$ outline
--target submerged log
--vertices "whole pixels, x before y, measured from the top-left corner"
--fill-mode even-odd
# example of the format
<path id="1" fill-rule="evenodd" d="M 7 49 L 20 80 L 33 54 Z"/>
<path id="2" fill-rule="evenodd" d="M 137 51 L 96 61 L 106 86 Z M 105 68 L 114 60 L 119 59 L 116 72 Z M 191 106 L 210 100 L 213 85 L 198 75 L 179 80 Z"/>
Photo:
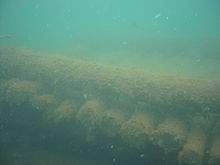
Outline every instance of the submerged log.
<path id="1" fill-rule="evenodd" d="M 48 55 L 19 48 L 0 48 L 0 77 L 5 78 L 16 78 L 40 82 L 48 87 L 55 95 L 59 95 L 59 97 L 66 97 L 70 98 L 75 97 L 83 97 L 87 100 L 87 97 L 98 98 L 111 107 L 113 105 L 117 107 L 131 111 L 137 110 L 163 113 L 168 112 L 169 116 L 172 114 L 181 116 L 190 113 L 191 115 L 198 112 L 219 112 L 220 102 L 220 86 L 218 81 L 212 81 L 199 79 L 187 78 L 172 76 L 166 76 L 135 69 L 103 65 L 93 63 L 64 56 Z"/>
<path id="2" fill-rule="evenodd" d="M 216 81 L 161 75 L 141 70 L 97 64 L 69 57 L 53 55 L 49 55 L 20 48 L 0 48 L 0 106 L 9 105 L 13 108 L 25 105 L 37 112 L 44 119 L 39 122 L 46 122 L 51 120 L 52 126 L 62 125 L 60 129 L 65 131 L 69 124 L 74 127 L 69 128 L 70 133 L 77 127 L 82 133 L 78 137 L 85 136 L 86 143 L 94 143 L 100 146 L 103 143 L 108 144 L 108 138 L 119 138 L 122 145 L 130 146 L 142 150 L 152 148 L 159 151 L 163 150 L 166 154 L 171 152 L 179 153 L 178 159 L 180 164 L 202 164 L 207 140 L 205 136 L 207 132 L 216 122 L 220 115 L 220 83 Z M 211 143 L 209 164 L 215 164 L 219 162 L 219 149 L 216 147 L 219 143 L 219 136 L 214 136 Z M 68 136 L 76 136 L 75 132 L 71 134 L 67 131 Z M 107 138 L 107 140 L 100 139 L 100 134 Z M 3 114 L 7 109 L 0 111 Z M 4 115 L 0 120 L 3 121 Z M 192 131 L 191 127 L 196 129 Z"/>

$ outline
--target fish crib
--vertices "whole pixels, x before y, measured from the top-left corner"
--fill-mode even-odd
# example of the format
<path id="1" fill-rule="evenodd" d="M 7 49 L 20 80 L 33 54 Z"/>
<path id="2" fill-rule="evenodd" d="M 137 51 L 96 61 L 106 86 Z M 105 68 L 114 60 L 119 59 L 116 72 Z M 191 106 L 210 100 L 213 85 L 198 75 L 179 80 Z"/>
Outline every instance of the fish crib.
<path id="1" fill-rule="evenodd" d="M 220 134 L 219 130 L 220 126 L 220 81 L 203 80 L 201 79 L 162 75 L 135 69 L 98 64 L 69 57 L 54 55 L 50 55 L 21 48 L 6 47 L 0 49 L 0 123 L 2 123 L 2 130 L 0 143 L 2 147 L 2 159 L 7 164 L 15 159 L 10 157 L 10 153 L 19 150 L 24 156 L 18 160 L 27 159 L 36 160 L 35 154 L 31 154 L 34 148 L 50 156 L 55 152 L 57 157 L 65 153 L 81 159 L 83 154 L 85 158 L 91 160 L 88 164 L 92 162 L 93 158 L 97 159 L 104 164 L 162 164 L 166 163 L 170 165 L 201 165 L 205 164 L 212 165 L 220 164 Z M 15 141 L 11 139 L 26 139 L 22 141 Z"/>

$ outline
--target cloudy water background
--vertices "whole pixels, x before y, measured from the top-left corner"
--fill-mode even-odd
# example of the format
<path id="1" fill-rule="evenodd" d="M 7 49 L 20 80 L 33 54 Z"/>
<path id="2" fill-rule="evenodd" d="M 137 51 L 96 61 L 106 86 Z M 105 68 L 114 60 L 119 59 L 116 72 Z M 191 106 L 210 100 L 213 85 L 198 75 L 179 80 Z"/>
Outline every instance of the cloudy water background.
<path id="1" fill-rule="evenodd" d="M 20 46 L 29 48 L 34 50 L 73 56 L 86 59 L 100 63 L 134 67 L 160 73 L 203 78 L 210 79 L 219 79 L 220 77 L 220 10 L 220 2 L 216 0 L 115 0 L 32 0 L 0 0 L 0 35 L 10 35 L 10 37 L 0 38 L 0 45 L 7 46 Z"/>

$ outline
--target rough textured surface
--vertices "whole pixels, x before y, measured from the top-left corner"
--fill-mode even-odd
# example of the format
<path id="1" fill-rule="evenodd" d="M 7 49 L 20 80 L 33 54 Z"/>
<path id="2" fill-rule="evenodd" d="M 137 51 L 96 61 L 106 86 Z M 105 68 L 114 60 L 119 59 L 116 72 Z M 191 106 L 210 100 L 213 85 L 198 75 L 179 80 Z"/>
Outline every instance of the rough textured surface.
<path id="1" fill-rule="evenodd" d="M 107 160 L 111 158 L 111 162 L 117 160 L 111 156 L 126 154 L 125 159 L 127 162 L 130 154 L 131 159 L 135 159 L 135 155 L 140 152 L 137 159 L 141 159 L 148 161 L 153 159 L 152 155 L 160 155 L 152 163 L 159 161 L 164 162 L 163 158 L 173 154 L 172 159 L 177 162 L 167 164 L 179 164 L 189 165 L 193 164 L 202 165 L 205 152 L 210 153 L 207 158 L 210 165 L 217 165 L 219 161 L 219 134 L 214 134 L 211 132 L 218 132 L 219 128 L 217 121 L 220 115 L 220 83 L 216 81 L 184 78 L 160 75 L 138 70 L 97 64 L 62 56 L 48 55 L 19 48 L 0 48 L 0 122 L 10 130 L 10 132 L 3 133 L 0 140 L 0 144 L 15 145 L 19 148 L 20 143 L 27 148 L 32 147 L 49 145 L 51 150 L 69 150 L 74 153 L 73 148 L 76 146 L 80 147 L 87 145 L 91 147 L 82 151 L 90 154 L 98 152 Z M 25 136 L 25 142 L 20 142 L 12 139 L 18 139 Z M 211 142 L 206 142 L 208 138 Z M 145 158 L 145 154 L 150 156 Z"/>
<path id="2" fill-rule="evenodd" d="M 211 109 L 215 109 L 219 108 L 220 102 L 220 89 L 219 82 L 203 80 L 157 75 L 139 70 L 108 66 L 100 65 L 67 57 L 59 56 L 48 56 L 22 49 L 14 48 L 8 49 L 0 49 L 0 60 L 2 65 L 0 65 L 0 76 L 5 78 L 18 77 L 21 79 L 25 79 L 40 82 L 47 85 L 52 89 L 54 93 L 66 93 L 73 97 L 78 90 L 84 91 L 89 96 L 102 97 L 103 101 L 106 102 L 111 101 L 111 103 L 115 103 L 119 106 L 130 110 L 134 110 L 135 106 L 139 108 L 143 107 L 147 109 L 159 111 L 174 111 L 180 113 L 184 110 L 184 114 L 188 112 L 192 113 L 196 111 L 201 111 L 203 107 L 201 104 L 205 105 Z M 129 102 L 135 105 L 125 105 Z"/>

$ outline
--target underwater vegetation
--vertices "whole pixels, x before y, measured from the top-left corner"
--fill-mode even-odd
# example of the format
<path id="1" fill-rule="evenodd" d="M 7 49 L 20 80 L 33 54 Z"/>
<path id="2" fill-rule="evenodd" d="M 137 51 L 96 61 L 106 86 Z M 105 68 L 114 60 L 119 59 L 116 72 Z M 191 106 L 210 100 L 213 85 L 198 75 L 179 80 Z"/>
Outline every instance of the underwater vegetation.
<path id="1" fill-rule="evenodd" d="M 0 49 L 0 122 L 3 128 L 0 141 L 2 158 L 6 165 L 12 163 L 14 158 L 20 164 L 27 162 L 32 165 L 36 159 L 36 150 L 41 159 L 46 161 L 37 164 L 59 164 L 58 157 L 62 155 L 70 155 L 74 160 L 66 158 L 63 164 L 70 164 L 76 161 L 86 164 L 129 164 L 136 163 L 129 160 L 136 160 L 140 164 L 154 164 L 161 165 L 165 163 L 172 165 L 216 165 L 220 164 L 220 83 L 216 81 L 161 75 L 135 69 L 95 64 L 91 62 L 80 60 L 69 57 L 50 55 L 21 48 L 8 47 Z M 26 141 L 18 141 L 22 137 L 26 137 Z M 45 155 L 56 161 L 50 162 Z M 22 154 L 12 156 L 14 152 Z M 29 150 L 35 151 L 28 154 Z"/>

